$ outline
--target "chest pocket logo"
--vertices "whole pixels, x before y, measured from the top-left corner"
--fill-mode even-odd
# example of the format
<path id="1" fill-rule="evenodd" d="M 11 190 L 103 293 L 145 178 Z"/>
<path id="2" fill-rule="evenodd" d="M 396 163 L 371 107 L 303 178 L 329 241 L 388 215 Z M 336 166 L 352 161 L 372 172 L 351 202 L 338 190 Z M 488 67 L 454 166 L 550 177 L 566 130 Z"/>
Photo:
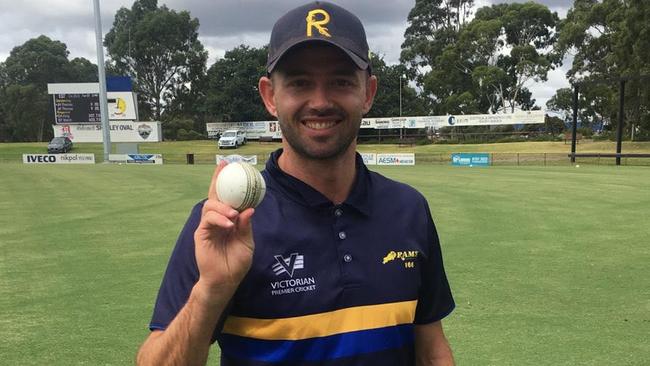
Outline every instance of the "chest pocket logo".
<path id="1" fill-rule="evenodd" d="M 277 263 L 274 264 L 272 268 L 276 276 L 283 273 L 287 273 L 292 279 L 296 269 L 304 269 L 304 256 L 297 253 L 293 253 L 287 258 L 285 258 L 281 255 L 275 255 L 274 257 Z"/>
<path id="2" fill-rule="evenodd" d="M 420 251 L 390 251 L 387 255 L 383 257 L 382 264 L 386 264 L 393 261 L 397 260 L 401 260 L 405 268 L 415 268 L 415 264 Z"/>

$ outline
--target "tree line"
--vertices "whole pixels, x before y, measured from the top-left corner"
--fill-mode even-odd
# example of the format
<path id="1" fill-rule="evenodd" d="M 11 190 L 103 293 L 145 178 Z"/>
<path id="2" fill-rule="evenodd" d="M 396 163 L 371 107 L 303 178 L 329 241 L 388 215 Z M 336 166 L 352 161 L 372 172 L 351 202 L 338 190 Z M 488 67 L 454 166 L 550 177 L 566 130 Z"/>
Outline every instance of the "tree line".
<path id="1" fill-rule="evenodd" d="M 546 82 L 550 71 L 568 60 L 572 64 L 567 76 L 571 82 L 591 82 L 590 87 L 581 89 L 579 116 L 585 129 L 595 125 L 613 126 L 618 108 L 618 77 L 630 79 L 626 86 L 626 132 L 635 134 L 635 139 L 650 139 L 650 97 L 644 76 L 650 73 L 650 3 L 644 0 L 576 0 L 564 20 L 544 5 L 534 2 L 491 5 L 474 10 L 474 0 L 416 0 L 409 14 L 399 64 L 387 65 L 382 55 L 372 54 L 372 69 L 380 80 L 381 87 L 369 117 L 491 113 L 511 113 L 518 110 L 540 109 L 528 88 L 533 82 Z M 257 81 L 265 72 L 267 47 L 236 46 L 208 67 L 208 54 L 199 40 L 199 21 L 188 12 L 172 10 L 154 0 L 136 0 L 130 8 L 123 7 L 116 12 L 112 27 L 105 37 L 107 75 L 130 75 L 137 95 L 140 120 L 161 120 L 165 139 L 195 139 L 205 137 L 205 122 L 260 120 L 271 119 L 258 96 Z M 42 35 L 14 48 L 7 59 L 0 64 L 0 141 L 44 141 L 52 137 L 52 103 L 47 94 L 47 82 L 97 82 L 97 67 L 85 58 L 70 59 L 66 44 Z M 563 118 L 549 118 L 546 124 L 525 127 L 555 134 L 562 131 L 571 114 L 573 90 L 564 88 L 558 90 L 545 107 L 565 114 Z M 474 131 L 490 127 L 465 127 Z"/>

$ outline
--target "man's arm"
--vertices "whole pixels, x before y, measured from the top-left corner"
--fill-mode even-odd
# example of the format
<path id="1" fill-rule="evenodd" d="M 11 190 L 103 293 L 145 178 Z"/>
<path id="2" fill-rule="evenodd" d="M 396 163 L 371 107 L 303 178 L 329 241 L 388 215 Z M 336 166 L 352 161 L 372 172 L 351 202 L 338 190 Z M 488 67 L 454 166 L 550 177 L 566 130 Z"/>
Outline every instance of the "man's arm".
<path id="1" fill-rule="evenodd" d="M 415 325 L 415 344 L 416 366 L 454 366 L 454 361 L 451 349 L 444 333 L 441 321 L 431 323 L 422 325 Z"/>
<path id="2" fill-rule="evenodd" d="M 151 333 L 139 350 L 137 357 L 137 365 L 205 365 L 209 351 L 211 338 L 218 320 L 226 305 L 227 301 L 231 296 L 221 296 L 226 302 L 221 301 L 213 302 L 212 296 L 202 294 L 205 290 L 201 288 L 201 284 L 197 283 L 193 288 L 187 303 L 177 315 L 165 331 L 156 330 Z"/>
<path id="3" fill-rule="evenodd" d="M 250 267 L 254 248 L 251 224 L 251 220 L 254 210 L 249 208 L 241 213 L 218 201 L 214 187 L 217 175 L 226 164 L 220 164 L 215 170 L 209 190 L 208 197 L 203 206 L 200 221 L 194 233 L 194 252 L 199 273 L 199 279 L 192 289 L 186 303 L 164 331 L 153 331 L 141 347 L 137 356 L 137 364 L 141 366 L 150 365 L 204 365 L 207 359 L 212 334 L 218 321 L 231 298 Z"/>

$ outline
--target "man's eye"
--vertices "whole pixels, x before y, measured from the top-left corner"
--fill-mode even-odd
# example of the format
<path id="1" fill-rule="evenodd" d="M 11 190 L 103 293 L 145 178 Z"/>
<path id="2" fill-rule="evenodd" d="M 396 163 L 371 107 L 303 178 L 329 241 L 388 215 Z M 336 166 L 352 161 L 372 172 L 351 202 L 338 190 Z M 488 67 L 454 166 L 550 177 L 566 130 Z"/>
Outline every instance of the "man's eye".
<path id="1" fill-rule="evenodd" d="M 337 79 L 335 82 L 336 85 L 340 87 L 348 87 L 353 85 L 353 84 L 350 80 L 344 79 Z"/>
<path id="2" fill-rule="evenodd" d="M 289 85 L 293 87 L 305 87 L 309 85 L 309 84 L 308 80 L 302 79 L 296 79 L 291 81 L 290 81 Z"/>

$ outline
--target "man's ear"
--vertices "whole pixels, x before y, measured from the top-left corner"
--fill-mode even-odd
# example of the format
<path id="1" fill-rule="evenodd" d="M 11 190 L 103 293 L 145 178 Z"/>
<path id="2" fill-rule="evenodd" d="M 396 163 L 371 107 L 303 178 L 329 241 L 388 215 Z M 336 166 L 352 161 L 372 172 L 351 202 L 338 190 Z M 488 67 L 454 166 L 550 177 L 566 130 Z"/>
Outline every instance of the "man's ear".
<path id="1" fill-rule="evenodd" d="M 370 110 L 373 104 L 374 98 L 376 94 L 378 85 L 378 81 L 376 75 L 372 75 L 367 78 L 366 84 L 366 97 L 363 109 L 363 115 L 367 114 Z"/>
<path id="2" fill-rule="evenodd" d="M 258 85 L 258 89 L 261 97 L 268 112 L 272 115 L 277 118 L 277 111 L 274 99 L 274 94 L 273 83 L 270 77 L 264 76 L 260 78 Z"/>

